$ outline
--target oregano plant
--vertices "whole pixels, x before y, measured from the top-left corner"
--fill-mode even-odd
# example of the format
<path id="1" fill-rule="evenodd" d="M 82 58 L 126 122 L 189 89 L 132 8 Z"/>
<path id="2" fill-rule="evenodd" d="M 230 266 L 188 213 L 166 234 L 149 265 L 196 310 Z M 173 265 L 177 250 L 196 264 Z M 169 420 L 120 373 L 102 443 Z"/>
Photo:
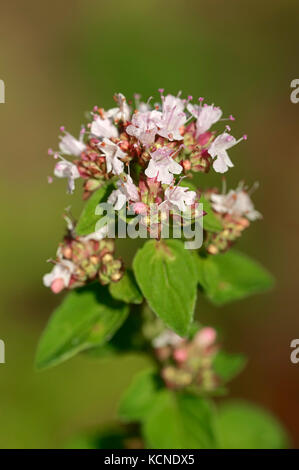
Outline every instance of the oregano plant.
<path id="1" fill-rule="evenodd" d="M 43 332 L 37 351 L 36 368 L 41 369 L 55 366 L 80 353 L 101 357 L 135 352 L 149 356 L 151 366 L 139 372 L 123 395 L 118 407 L 119 423 L 112 423 L 94 433 L 73 441 L 74 447 L 121 448 L 215 449 L 220 448 L 282 448 L 288 445 L 286 433 L 278 421 L 267 412 L 249 402 L 225 400 L 229 383 L 246 366 L 246 358 L 241 354 L 233 354 L 222 350 L 218 330 L 201 322 L 201 299 L 205 297 L 214 304 L 221 305 L 267 290 L 274 284 L 271 274 L 256 261 L 235 249 L 234 245 L 250 224 L 262 217 L 251 201 L 251 191 L 243 182 L 235 189 L 209 187 L 204 181 L 208 172 L 225 173 L 234 165 L 227 151 L 247 139 L 246 135 L 237 140 L 232 136 L 230 125 L 234 117 L 223 118 L 221 108 L 203 103 L 205 99 L 167 95 L 160 89 L 160 99 L 142 102 L 139 95 L 135 95 L 135 103 L 127 101 L 121 93 L 114 95 L 116 106 L 108 110 L 95 106 L 86 125 L 82 126 L 79 138 L 75 138 L 62 127 L 58 151 L 48 150 L 56 161 L 54 176 L 67 179 L 69 192 L 73 193 L 80 179 L 83 184 L 84 209 L 76 222 L 69 210 L 65 213 L 66 233 L 51 262 L 54 268 L 42 280 L 55 294 L 68 291 Z M 129 267 L 116 253 L 117 238 L 121 238 L 142 239 Z"/>

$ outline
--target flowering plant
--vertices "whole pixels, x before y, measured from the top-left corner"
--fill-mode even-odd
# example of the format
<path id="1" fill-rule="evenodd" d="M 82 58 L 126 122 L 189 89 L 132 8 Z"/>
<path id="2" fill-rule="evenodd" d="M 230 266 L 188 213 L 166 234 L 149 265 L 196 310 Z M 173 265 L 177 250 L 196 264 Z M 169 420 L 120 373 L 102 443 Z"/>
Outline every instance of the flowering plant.
<path id="1" fill-rule="evenodd" d="M 135 111 L 122 94 L 115 95 L 116 106 L 107 111 L 96 106 L 90 114 L 90 122 L 81 128 L 80 137 L 76 139 L 62 127 L 58 151 L 48 150 L 56 161 L 54 176 L 67 179 L 68 192 L 72 193 L 79 180 L 83 180 L 83 198 L 86 202 L 79 220 L 75 222 L 68 211 L 65 215 L 67 232 L 58 248 L 55 259 L 48 260 L 54 265 L 52 271 L 44 276 L 43 283 L 56 294 L 64 290 L 71 291 L 53 314 L 40 341 L 36 362 L 39 369 L 50 367 L 83 352 L 100 356 L 138 351 L 151 356 L 152 367 L 137 376 L 125 394 L 119 406 L 120 428 L 107 432 L 119 436 L 119 447 L 194 448 L 234 447 L 239 445 L 241 433 L 249 413 L 253 422 L 244 446 L 285 446 L 285 433 L 273 418 L 251 405 L 232 404 L 216 409 L 211 398 L 227 393 L 227 382 L 243 369 L 246 361 L 243 355 L 226 353 L 221 349 L 219 334 L 213 327 L 200 325 L 194 317 L 198 293 L 218 305 L 271 288 L 273 281 L 271 275 L 256 262 L 231 247 L 252 222 L 261 218 L 250 197 L 252 191 L 242 183 L 234 190 L 199 187 L 197 174 L 210 172 L 225 173 L 234 165 L 228 153 L 236 144 L 247 139 L 246 135 L 238 139 L 232 136 L 230 124 L 220 123 L 234 121 L 233 115 L 223 119 L 220 107 L 206 104 L 201 97 L 195 105 L 193 98 L 167 95 L 160 89 L 160 103 L 140 102 L 140 95 L 135 95 Z M 115 253 L 115 238 L 149 238 L 137 252 L 130 269 Z M 190 236 L 199 233 L 200 243 L 189 243 Z M 213 126 L 217 123 L 224 128 L 218 133 Z M 112 219 L 105 216 L 104 211 L 113 213 Z M 239 419 L 231 422 L 236 413 Z"/>

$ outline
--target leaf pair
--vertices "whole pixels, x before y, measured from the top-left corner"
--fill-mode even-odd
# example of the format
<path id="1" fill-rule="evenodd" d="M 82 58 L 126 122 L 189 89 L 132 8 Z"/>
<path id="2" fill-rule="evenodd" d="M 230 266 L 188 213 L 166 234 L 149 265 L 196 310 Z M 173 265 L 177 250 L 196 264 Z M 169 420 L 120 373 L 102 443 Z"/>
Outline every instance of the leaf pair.
<path id="1" fill-rule="evenodd" d="M 153 370 L 146 370 L 137 375 L 121 401 L 119 409 L 119 414 L 122 420 L 127 422 L 136 421 L 140 421 L 142 425 L 142 433 L 144 437 L 148 448 L 173 448 L 177 449 L 190 448 L 214 448 L 216 440 L 213 427 L 214 414 L 213 407 L 208 400 L 202 399 L 186 393 L 175 393 L 163 388 L 159 381 L 160 380 Z"/>
<path id="2" fill-rule="evenodd" d="M 125 304 L 114 299 L 109 293 L 107 287 L 101 286 L 98 282 L 94 284 L 75 290 L 68 294 L 62 303 L 53 314 L 41 338 L 37 352 L 36 363 L 36 368 L 41 369 L 56 365 L 72 357 L 78 353 L 103 344 L 108 341 L 123 323 L 127 317 L 130 308 Z"/>
<path id="3" fill-rule="evenodd" d="M 276 419 L 269 413 L 257 406 L 243 401 L 230 401 L 219 405 L 217 410 L 209 400 L 182 392 L 174 392 L 160 387 L 158 378 L 153 370 L 146 370 L 136 375 L 132 383 L 121 400 L 119 408 L 119 416 L 125 422 L 140 421 L 142 426 L 142 432 L 147 448 L 170 449 L 211 449 L 215 448 L 232 449 L 236 448 L 249 449 L 284 448 L 288 446 L 288 437 L 284 429 Z"/>

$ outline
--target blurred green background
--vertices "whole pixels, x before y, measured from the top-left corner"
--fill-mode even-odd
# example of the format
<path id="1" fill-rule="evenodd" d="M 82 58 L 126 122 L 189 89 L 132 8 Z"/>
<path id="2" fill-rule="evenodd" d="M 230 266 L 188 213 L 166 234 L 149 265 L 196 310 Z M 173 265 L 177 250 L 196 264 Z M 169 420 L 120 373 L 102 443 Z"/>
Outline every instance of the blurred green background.
<path id="1" fill-rule="evenodd" d="M 290 103 L 290 81 L 298 77 L 299 29 L 298 1 L 279 0 L 257 1 L 218 0 L 181 2 L 175 0 L 125 1 L 52 1 L 46 4 L 36 0 L 18 1 L 1 4 L 0 78 L 6 83 L 6 103 L 0 105 L 1 133 L 0 142 L 2 163 L 1 180 L 2 204 L 1 227 L 1 298 L 0 337 L 6 343 L 6 364 L 0 364 L 0 448 L 42 448 L 62 447 L 71 436 L 115 417 L 118 398 L 134 373 L 144 366 L 145 359 L 136 356 L 102 361 L 78 357 L 52 370 L 36 374 L 33 364 L 37 341 L 52 310 L 62 300 L 42 286 L 41 278 L 48 268 L 45 260 L 54 254 L 65 227 L 61 215 L 64 208 L 71 204 L 76 215 L 80 209 L 80 191 L 73 197 L 65 194 L 65 180 L 47 186 L 47 175 L 52 173 L 53 161 L 47 154 L 47 147 L 57 148 L 58 129 L 62 124 L 76 136 L 85 113 L 95 105 L 112 107 L 112 93 L 120 91 L 130 98 L 136 91 L 148 98 L 161 86 L 173 94 L 182 89 L 184 95 L 202 96 L 222 107 L 226 116 L 231 113 L 237 117 L 232 130 L 236 137 L 248 132 L 248 141 L 230 152 L 236 166 L 228 173 L 228 185 L 234 186 L 243 177 L 249 185 L 258 180 L 261 188 L 253 195 L 256 206 L 264 215 L 264 221 L 254 223 L 240 241 L 239 248 L 257 258 L 274 273 L 278 284 L 273 292 L 241 301 L 219 309 L 200 299 L 196 315 L 203 322 L 222 328 L 225 350 L 245 352 L 249 358 L 248 368 L 231 385 L 231 395 L 260 403 L 276 414 L 290 432 L 293 446 L 299 447 L 299 431 L 297 423 L 299 416 L 299 366 L 290 362 L 290 341 L 299 337 L 298 301 L 298 196 L 299 146 L 297 137 L 299 105 Z M 120 251 L 129 259 L 131 247 L 123 242 Z M 222 183 L 219 174 L 213 182 Z"/>

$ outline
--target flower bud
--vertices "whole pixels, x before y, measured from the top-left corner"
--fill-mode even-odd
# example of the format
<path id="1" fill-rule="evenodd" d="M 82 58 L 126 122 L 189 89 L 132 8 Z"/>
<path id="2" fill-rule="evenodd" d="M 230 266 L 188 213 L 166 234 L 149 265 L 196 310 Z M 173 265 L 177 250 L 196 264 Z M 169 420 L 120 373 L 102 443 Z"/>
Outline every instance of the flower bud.
<path id="1" fill-rule="evenodd" d="M 194 343 L 201 348 L 206 348 L 210 346 L 215 342 L 217 334 L 215 329 L 211 327 L 204 327 L 196 334 L 194 339 Z"/>

